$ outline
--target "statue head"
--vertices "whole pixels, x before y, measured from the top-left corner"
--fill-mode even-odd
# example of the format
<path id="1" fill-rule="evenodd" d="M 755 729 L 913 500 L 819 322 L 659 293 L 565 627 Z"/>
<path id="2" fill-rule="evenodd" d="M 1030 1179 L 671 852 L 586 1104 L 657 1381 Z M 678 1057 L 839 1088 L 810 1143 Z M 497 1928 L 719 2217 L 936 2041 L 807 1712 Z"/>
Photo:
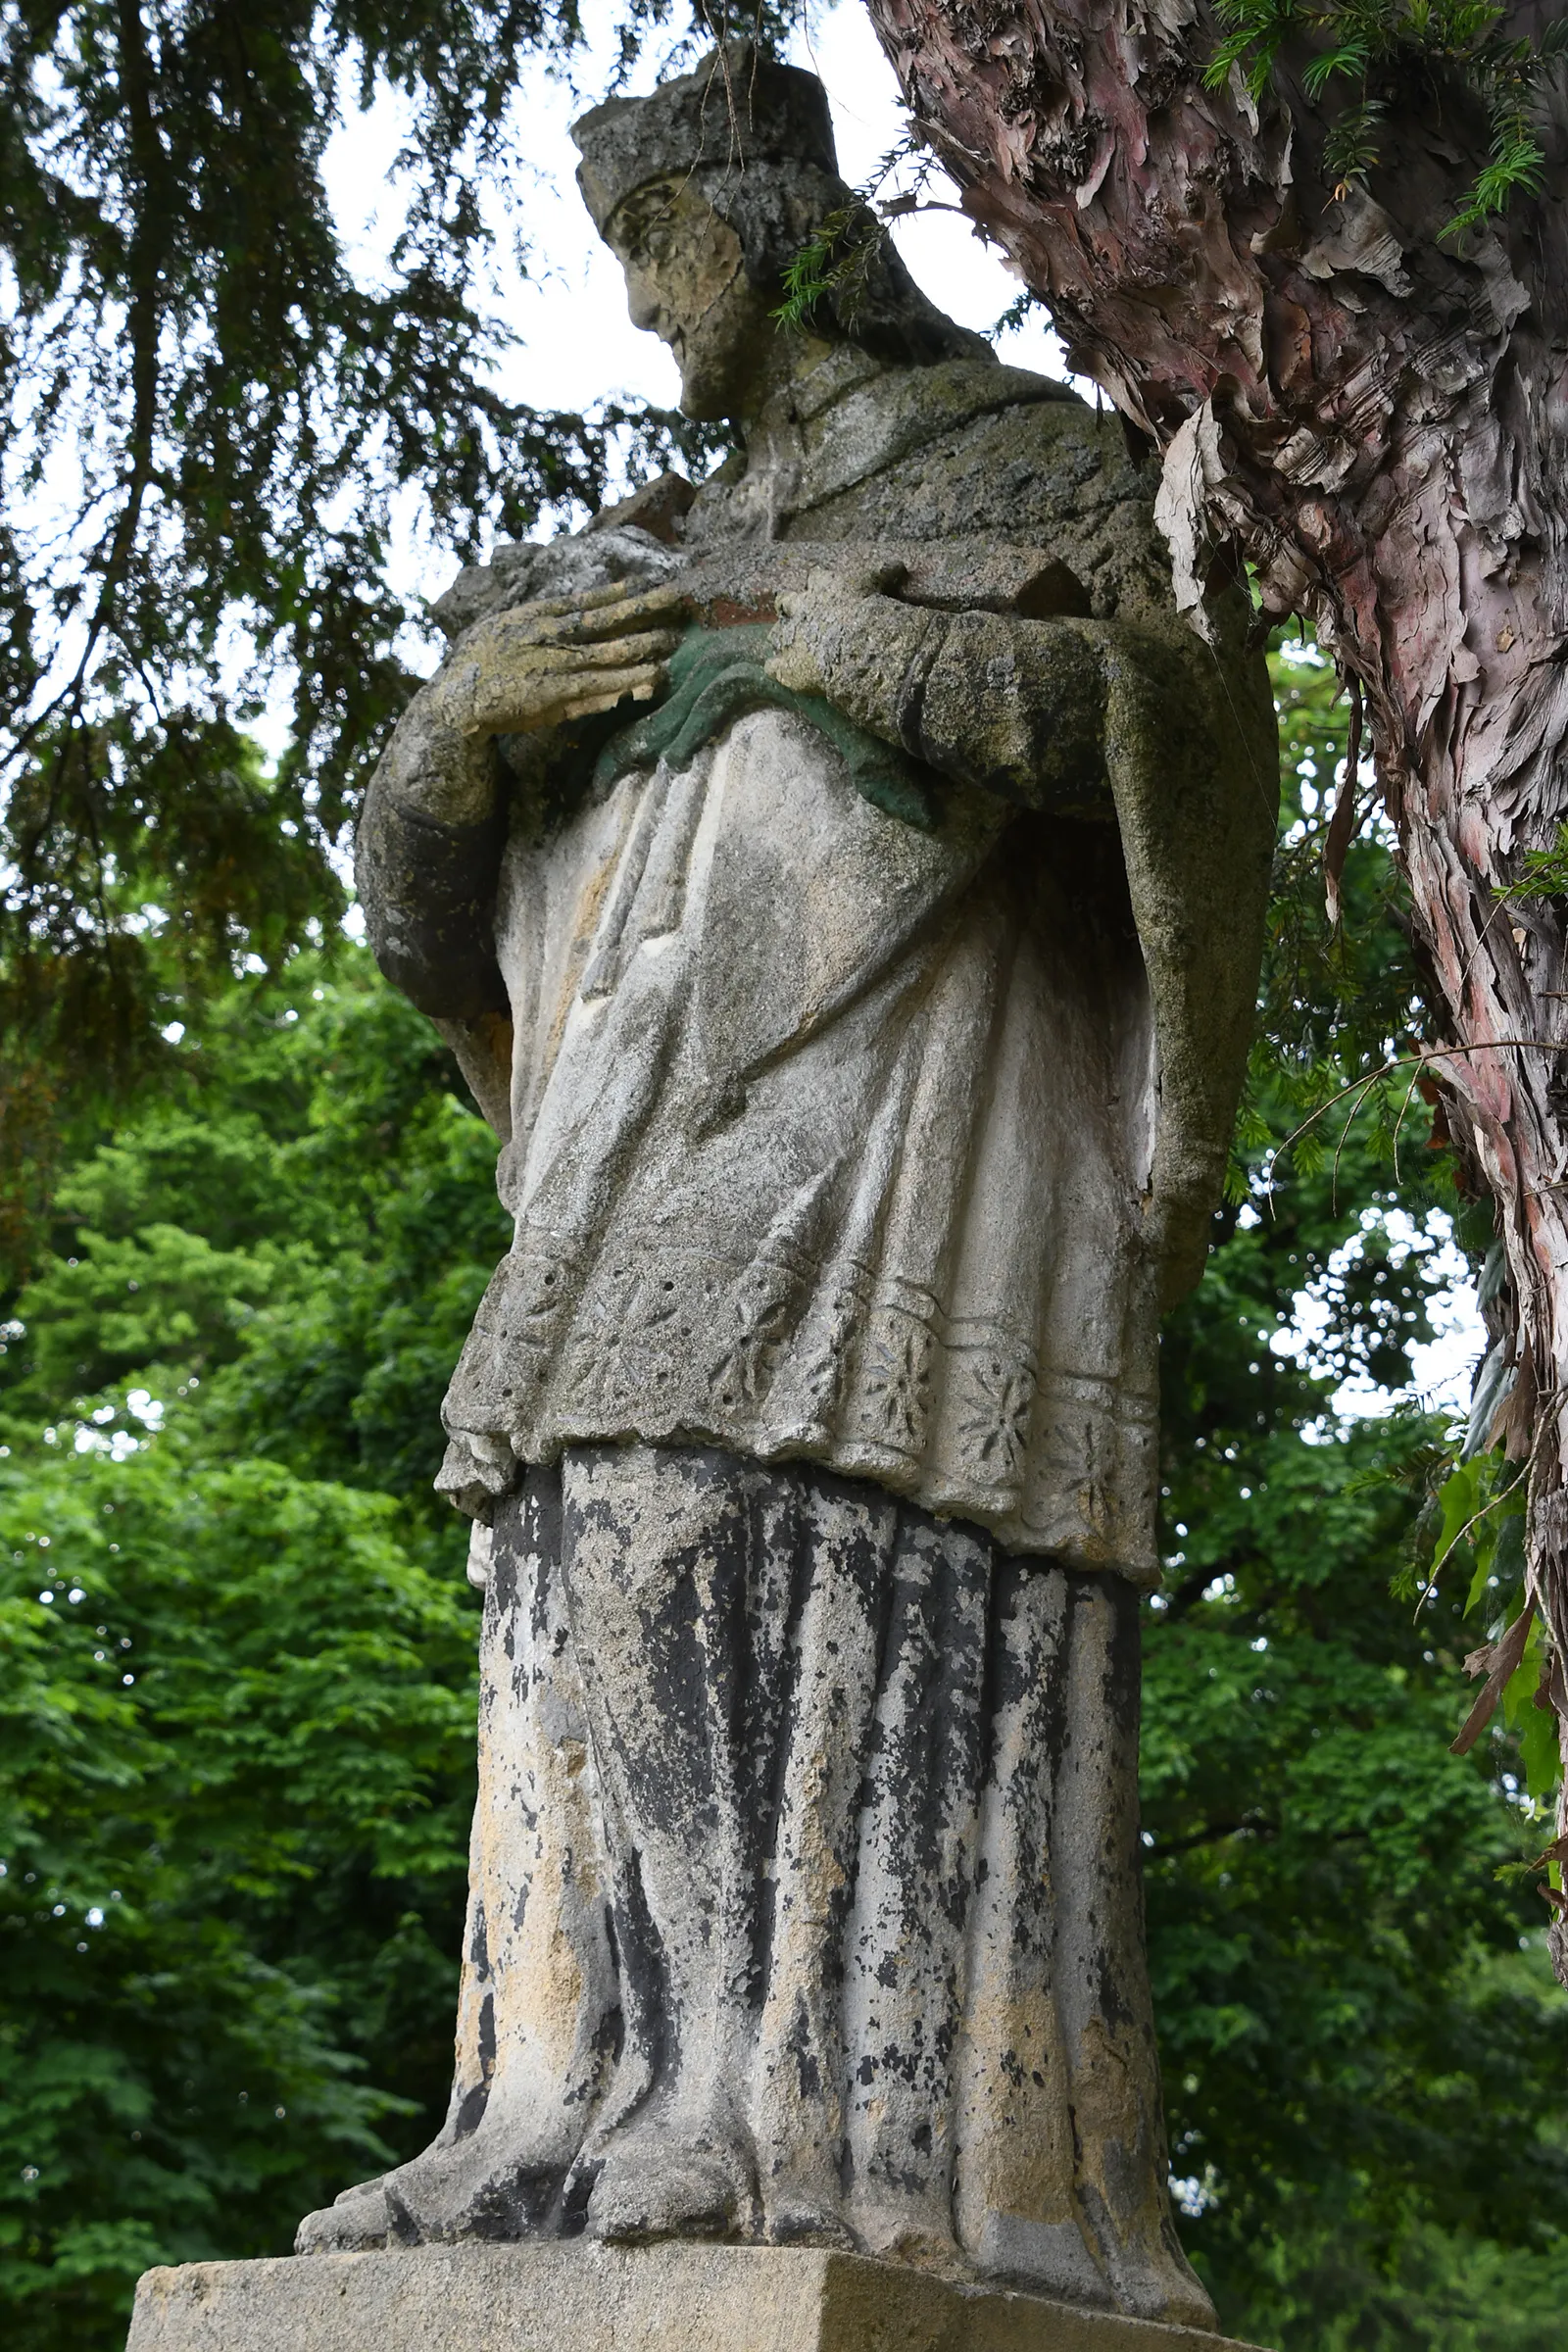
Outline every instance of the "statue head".
<path id="1" fill-rule="evenodd" d="M 572 135 L 582 155 L 577 180 L 596 224 L 624 267 L 633 322 L 657 332 L 670 345 L 682 373 L 682 406 L 694 418 L 747 418 L 779 372 L 781 330 L 776 319 L 786 266 L 832 219 L 865 211 L 839 174 L 826 95 L 818 77 L 773 60 L 749 43 L 735 41 L 643 99 L 610 100 L 575 122 Z M 883 361 L 918 365 L 953 356 L 990 356 L 982 339 L 956 326 L 926 301 L 884 237 L 859 267 L 818 303 L 809 333 L 822 341 L 853 341 Z"/>

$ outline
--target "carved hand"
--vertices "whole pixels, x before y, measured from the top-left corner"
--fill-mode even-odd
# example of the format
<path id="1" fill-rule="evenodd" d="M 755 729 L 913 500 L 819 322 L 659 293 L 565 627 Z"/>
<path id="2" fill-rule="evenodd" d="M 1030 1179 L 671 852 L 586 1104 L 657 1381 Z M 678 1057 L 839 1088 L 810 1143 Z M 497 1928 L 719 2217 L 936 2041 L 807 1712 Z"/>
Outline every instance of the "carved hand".
<path id="1" fill-rule="evenodd" d="M 821 694 L 860 724 L 890 743 L 902 743 L 903 707 L 912 666 L 936 617 L 930 611 L 901 603 L 887 591 L 901 584 L 906 570 L 901 564 L 870 570 L 849 571 L 817 570 L 809 574 L 806 590 L 780 595 L 768 672 L 793 691 Z"/>
<path id="2" fill-rule="evenodd" d="M 490 913 L 506 818 L 490 738 L 510 732 L 531 732 L 659 694 L 678 639 L 679 592 L 668 586 L 631 594 L 615 585 L 574 597 L 540 600 L 498 615 L 472 629 L 405 711 L 371 782 L 358 833 L 356 875 L 380 967 L 426 1012 L 466 1027 L 458 1042 L 471 1054 L 477 1092 L 497 1104 L 497 1125 L 505 1124 L 505 1069 L 492 1069 L 471 1026 L 494 1017 L 506 1002 L 490 940 Z"/>
<path id="3" fill-rule="evenodd" d="M 680 590 L 668 585 L 627 595 L 623 584 L 612 584 L 577 597 L 541 599 L 494 616 L 465 636 L 439 681 L 444 719 L 468 738 L 533 731 L 610 710 L 622 700 L 651 701 L 665 684 L 667 660 L 679 641 Z"/>

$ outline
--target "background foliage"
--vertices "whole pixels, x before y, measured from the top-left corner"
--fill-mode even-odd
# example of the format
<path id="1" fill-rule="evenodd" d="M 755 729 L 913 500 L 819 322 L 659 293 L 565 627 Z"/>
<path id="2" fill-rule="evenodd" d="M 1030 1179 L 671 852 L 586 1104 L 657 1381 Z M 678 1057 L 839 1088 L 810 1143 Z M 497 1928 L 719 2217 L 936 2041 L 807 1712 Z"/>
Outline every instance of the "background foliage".
<path id="1" fill-rule="evenodd" d="M 1148 1902 L 1174 2171 L 1186 2182 L 1183 2233 L 1233 2332 L 1295 2352 L 1526 2352 L 1555 2336 L 1568 2273 L 1568 2135 L 1562 2125 L 1568 2012 L 1544 1960 L 1539 1895 L 1517 1863 L 1542 1842 L 1526 1818 L 1516 1733 L 1498 1722 L 1470 1758 L 1446 1752 L 1466 1705 L 1460 1661 L 1485 1636 L 1489 1598 L 1451 1574 L 1427 1597 L 1437 1494 L 1451 1474 L 1453 1434 L 1407 1390 L 1409 1346 L 1428 1335 L 1439 1238 L 1451 1227 L 1477 1266 L 1491 1238 L 1491 1211 L 1466 1201 L 1408 1067 L 1366 1085 L 1422 1029 L 1423 1004 L 1396 866 L 1376 832 L 1351 846 L 1343 879 L 1344 926 L 1328 929 L 1318 866 L 1348 722 L 1330 668 L 1300 645 L 1273 657 L 1283 754 L 1282 835 L 1250 1098 L 1239 1125 L 1236 1171 L 1203 1285 L 1167 1324 L 1163 1350 L 1167 1590 L 1150 1622 L 1144 1769 Z M 1337 1421 L 1329 1400 L 1346 1378 L 1406 1393 L 1385 1418 Z"/>
<path id="2" fill-rule="evenodd" d="M 82 1154 L 56 1197 L 58 1246 L 16 1301 L 0 1371 L 0 2299 L 8 2341 L 25 2347 L 118 2345 L 132 2276 L 150 2260 L 286 2248 L 291 2218 L 424 2136 L 445 2096 L 472 1772 L 474 1618 L 458 1523 L 430 1497 L 443 1382 L 504 1236 L 487 1131 L 454 1095 L 434 1037 L 347 949 L 335 978 L 301 956 L 277 985 L 237 986 L 182 1047 L 177 1072 Z"/>
<path id="3" fill-rule="evenodd" d="M 1481 112 L 1489 136 L 1488 158 L 1439 235 L 1457 237 L 1504 210 L 1513 196 L 1542 194 L 1546 162 L 1538 117 L 1546 82 L 1568 52 L 1568 18 L 1549 18 L 1538 39 L 1513 27 L 1517 13 L 1499 0 L 1215 0 L 1215 13 L 1227 29 L 1204 75 L 1210 87 L 1223 87 L 1238 68 L 1252 98 L 1260 97 L 1285 50 L 1308 46 L 1300 86 L 1310 101 L 1338 94 L 1342 101 L 1325 141 L 1324 164 L 1341 187 L 1363 182 L 1378 166 L 1391 115 L 1434 94 L 1462 112 Z"/>

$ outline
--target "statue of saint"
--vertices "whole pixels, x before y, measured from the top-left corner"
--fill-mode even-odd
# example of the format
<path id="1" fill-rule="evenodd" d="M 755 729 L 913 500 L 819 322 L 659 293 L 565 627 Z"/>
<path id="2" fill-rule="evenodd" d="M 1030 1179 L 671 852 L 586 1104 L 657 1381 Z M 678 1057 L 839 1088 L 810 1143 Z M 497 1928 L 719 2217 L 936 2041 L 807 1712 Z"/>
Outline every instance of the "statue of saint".
<path id="1" fill-rule="evenodd" d="M 584 198 L 626 271 L 633 316 L 673 347 L 689 415 L 733 421 L 742 451 L 697 489 L 669 475 L 566 540 L 500 549 L 441 603 L 456 642 L 403 718 L 372 784 L 360 836 L 361 896 L 382 969 L 443 1027 L 502 1143 L 497 1181 L 516 1226 L 450 1387 L 443 1487 L 475 1523 L 470 1574 L 485 1587 L 479 1766 L 455 2089 L 432 2148 L 302 2225 L 300 2250 L 567 2234 L 823 2243 L 1155 2319 L 1214 2325 L 1173 2230 L 1141 1914 L 1137 1790 L 1140 1594 L 1155 1582 L 1157 1314 L 1201 1268 L 1252 1016 L 1276 798 L 1273 714 L 1244 598 L 1215 597 L 1205 645 L 1178 619 L 1146 467 L 1113 418 L 995 356 L 926 303 L 885 244 L 846 270 L 804 332 L 776 324 L 784 265 L 849 204 L 816 78 L 736 46 L 644 99 L 607 103 L 576 124 Z"/>

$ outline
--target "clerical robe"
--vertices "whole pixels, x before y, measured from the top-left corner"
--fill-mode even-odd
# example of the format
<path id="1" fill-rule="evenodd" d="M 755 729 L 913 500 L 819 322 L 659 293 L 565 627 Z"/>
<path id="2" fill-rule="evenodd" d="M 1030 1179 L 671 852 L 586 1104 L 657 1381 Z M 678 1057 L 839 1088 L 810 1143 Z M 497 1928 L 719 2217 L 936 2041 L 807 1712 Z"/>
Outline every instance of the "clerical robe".
<path id="1" fill-rule="evenodd" d="M 498 1179 L 516 1236 L 485 1298 L 448 1396 L 446 1488 L 485 1516 L 524 1463 L 550 1464 L 572 1443 L 717 1444 L 757 1459 L 812 1459 L 990 1530 L 1007 1549 L 1152 1577 L 1155 1319 L 1144 1216 L 1152 1168 L 1153 1039 L 1150 999 L 1125 892 L 1111 890 L 1108 827 L 1076 828 L 1073 871 L 1059 828 L 972 790 L 951 789 L 933 831 L 919 830 L 862 798 L 827 737 L 790 710 L 745 714 L 681 765 L 633 770 L 542 839 L 513 834 L 502 864 L 494 936 L 513 1016 L 512 1129 Z"/>

